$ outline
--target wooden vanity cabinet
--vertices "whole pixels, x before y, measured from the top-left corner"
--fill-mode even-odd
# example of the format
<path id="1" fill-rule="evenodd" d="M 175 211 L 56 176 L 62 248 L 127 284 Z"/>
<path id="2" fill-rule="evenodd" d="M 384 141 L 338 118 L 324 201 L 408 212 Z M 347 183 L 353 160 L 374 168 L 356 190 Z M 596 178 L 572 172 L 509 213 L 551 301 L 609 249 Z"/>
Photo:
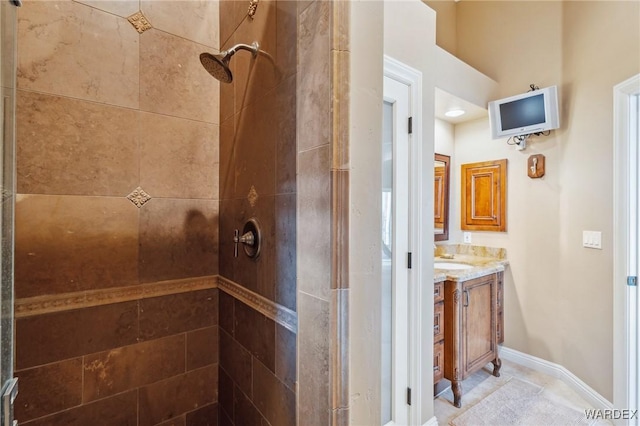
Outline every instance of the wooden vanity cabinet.
<path id="1" fill-rule="evenodd" d="M 462 389 L 461 382 L 469 376 L 484 367 L 489 361 L 494 364 L 493 375 L 499 378 L 499 371 L 501 362 L 498 356 L 498 300 L 499 274 L 494 273 L 489 275 L 465 281 L 444 281 L 444 317 L 446 326 L 444 330 L 444 377 L 451 381 L 454 398 L 454 406 L 461 407 Z"/>
<path id="2" fill-rule="evenodd" d="M 444 324 L 445 320 L 444 315 L 444 282 L 434 283 L 434 340 L 434 357 L 433 364 L 434 384 L 438 383 L 444 376 Z"/>

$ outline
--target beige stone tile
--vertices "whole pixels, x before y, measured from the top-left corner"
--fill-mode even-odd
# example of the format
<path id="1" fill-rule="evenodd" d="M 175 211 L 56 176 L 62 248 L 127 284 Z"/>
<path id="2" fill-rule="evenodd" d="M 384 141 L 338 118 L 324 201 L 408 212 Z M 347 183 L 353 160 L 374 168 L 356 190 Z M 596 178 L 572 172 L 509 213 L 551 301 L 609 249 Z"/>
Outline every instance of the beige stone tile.
<path id="1" fill-rule="evenodd" d="M 125 18 L 130 16 L 140 10 L 140 0 L 75 0 L 76 2 L 84 4 L 94 8 L 114 14 Z"/>
<path id="2" fill-rule="evenodd" d="M 124 196 L 138 185 L 138 113 L 133 110 L 44 94 L 22 91 L 18 91 L 17 100 L 17 176 L 18 192 L 36 194 L 93 195 Z"/>
<path id="3" fill-rule="evenodd" d="M 305 130 L 300 133 L 298 143 L 300 151 L 331 143 L 331 72 L 332 68 L 331 53 L 331 43 L 329 29 L 330 6 L 329 2 L 320 1 L 314 3 L 305 9 L 300 16 L 299 33 L 299 45 L 305 47 L 299 51 L 298 63 L 299 71 L 298 93 L 306 94 L 298 100 L 298 128 Z"/>
<path id="4" fill-rule="evenodd" d="M 16 294 L 17 298 L 132 285 L 138 283 L 138 209 L 125 198 L 32 195 L 18 195 L 16 199 L 16 215 L 15 272 Z"/>
<path id="5" fill-rule="evenodd" d="M 34 1 L 25 3 L 19 10 L 18 25 L 18 50 L 17 83 L 19 88 L 78 98 L 134 108 L 138 107 L 139 79 L 139 35 L 125 19 L 76 2 L 68 1 Z"/>
<path id="6" fill-rule="evenodd" d="M 218 195 L 219 143 L 218 145 L 219 132 L 218 125 L 148 113 L 141 113 L 140 158 L 140 186 L 153 197 L 180 198 L 194 198 L 217 199 Z"/>
<path id="7" fill-rule="evenodd" d="M 200 52 L 208 51 L 207 47 L 155 29 L 151 29 L 140 35 L 140 106 L 141 110 L 212 123 L 219 124 L 219 82 L 210 75 L 202 66 L 199 59 Z"/>
<path id="8" fill-rule="evenodd" d="M 298 163 L 299 171 L 304 171 L 298 174 L 298 222 L 300 230 L 305 229 L 305 238 L 298 239 L 298 290 L 303 291 L 325 300 L 330 300 L 331 273 L 331 211 L 331 176 L 330 172 L 331 150 L 329 146 L 300 153 Z"/>
<path id="9" fill-rule="evenodd" d="M 173 1 L 141 0 L 140 5 L 141 10 L 153 27 L 180 37 L 217 49 L 219 48 L 219 10 L 218 1 L 205 0 Z"/>

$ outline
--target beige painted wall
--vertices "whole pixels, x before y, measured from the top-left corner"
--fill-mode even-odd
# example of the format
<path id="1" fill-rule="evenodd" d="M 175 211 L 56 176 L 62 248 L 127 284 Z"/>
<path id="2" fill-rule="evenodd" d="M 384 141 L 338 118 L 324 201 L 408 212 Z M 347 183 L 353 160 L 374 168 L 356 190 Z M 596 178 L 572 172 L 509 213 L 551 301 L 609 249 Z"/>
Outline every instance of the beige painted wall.
<path id="1" fill-rule="evenodd" d="M 453 172 L 459 174 L 460 164 L 502 158 L 509 159 L 508 188 L 508 231 L 504 233 L 473 233 L 473 244 L 506 247 L 510 263 L 506 276 L 505 305 L 505 346 L 563 365 L 608 400 L 613 398 L 612 344 L 612 213 L 613 157 L 612 134 L 612 86 L 640 72 L 640 3 L 611 1 L 589 2 L 462 2 L 457 5 L 457 53 L 460 58 L 499 83 L 499 97 L 526 91 L 530 82 L 541 86 L 558 85 L 561 105 L 561 128 L 547 137 L 533 138 L 525 151 L 517 151 L 503 140 L 490 140 L 488 120 L 483 119 L 456 126 Z M 526 176 L 526 161 L 529 155 L 540 153 L 546 155 L 546 174 L 543 179 L 532 180 Z M 582 247 L 582 230 L 602 231 L 603 250 L 595 250 Z M 451 242 L 461 242 L 458 208 L 453 207 Z M 460 188 L 452 185 L 452 202 L 459 200 Z"/>
<path id="2" fill-rule="evenodd" d="M 436 30 L 436 44 L 453 55 L 456 55 L 457 51 L 457 32 L 456 9 L 457 3 L 453 0 L 423 0 L 423 2 L 435 11 L 437 15 Z"/>

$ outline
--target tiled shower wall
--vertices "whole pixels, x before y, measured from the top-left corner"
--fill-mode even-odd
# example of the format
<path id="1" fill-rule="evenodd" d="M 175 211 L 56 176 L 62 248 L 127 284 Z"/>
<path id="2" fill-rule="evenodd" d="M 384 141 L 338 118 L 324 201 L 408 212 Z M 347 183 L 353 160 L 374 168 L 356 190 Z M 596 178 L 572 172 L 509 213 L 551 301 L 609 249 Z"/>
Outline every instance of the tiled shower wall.
<path id="1" fill-rule="evenodd" d="M 16 307 L 16 374 L 20 379 L 20 392 L 16 404 L 16 417 L 23 425 L 85 425 L 89 424 L 166 425 L 217 425 L 218 343 L 218 264 L 219 186 L 218 182 L 219 84 L 202 69 L 197 56 L 203 51 L 218 50 L 218 2 L 150 1 L 26 1 L 19 11 L 17 121 L 17 185 L 15 279 Z"/>
<path id="2" fill-rule="evenodd" d="M 220 41 L 223 49 L 238 43 L 249 44 L 257 40 L 261 51 L 254 59 L 248 51 L 240 51 L 230 60 L 234 78 L 233 84 L 221 84 L 220 125 L 220 275 L 242 291 L 247 290 L 262 299 L 272 312 L 287 311 L 295 318 L 296 302 L 296 113 L 298 9 L 300 1 L 259 1 L 254 18 L 247 17 L 247 2 L 225 1 L 220 2 Z M 239 299 L 234 291 L 220 291 L 220 360 L 219 381 L 220 420 L 223 425 L 294 425 L 296 412 L 296 328 L 278 321 L 277 315 L 266 315 Z M 254 216 L 262 227 L 263 244 L 258 259 L 248 258 L 240 246 L 238 256 L 234 257 L 233 234 L 235 229 L 242 231 L 244 222 Z"/>

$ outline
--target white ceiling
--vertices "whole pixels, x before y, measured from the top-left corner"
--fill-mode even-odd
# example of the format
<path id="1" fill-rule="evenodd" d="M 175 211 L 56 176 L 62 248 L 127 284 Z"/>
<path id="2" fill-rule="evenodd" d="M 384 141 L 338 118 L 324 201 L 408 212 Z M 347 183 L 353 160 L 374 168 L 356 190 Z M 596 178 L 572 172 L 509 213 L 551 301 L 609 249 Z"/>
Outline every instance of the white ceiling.
<path id="1" fill-rule="evenodd" d="M 435 117 L 444 121 L 454 124 L 465 122 L 488 116 L 486 108 L 481 107 L 459 98 L 436 87 L 435 92 Z M 444 116 L 445 112 L 454 109 L 461 109 L 465 110 L 465 114 L 455 118 Z"/>

